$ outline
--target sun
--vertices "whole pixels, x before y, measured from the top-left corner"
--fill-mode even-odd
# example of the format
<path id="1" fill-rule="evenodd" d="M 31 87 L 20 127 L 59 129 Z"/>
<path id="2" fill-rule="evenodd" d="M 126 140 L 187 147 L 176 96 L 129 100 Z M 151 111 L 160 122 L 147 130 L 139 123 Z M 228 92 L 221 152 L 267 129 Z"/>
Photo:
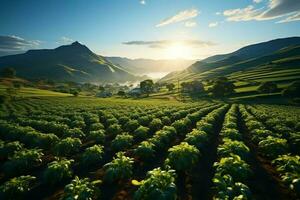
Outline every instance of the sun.
<path id="1" fill-rule="evenodd" d="M 165 57 L 167 57 L 169 59 L 176 59 L 189 58 L 191 55 L 191 48 L 183 43 L 178 42 L 176 43 L 170 44 L 170 46 L 165 49 Z"/>

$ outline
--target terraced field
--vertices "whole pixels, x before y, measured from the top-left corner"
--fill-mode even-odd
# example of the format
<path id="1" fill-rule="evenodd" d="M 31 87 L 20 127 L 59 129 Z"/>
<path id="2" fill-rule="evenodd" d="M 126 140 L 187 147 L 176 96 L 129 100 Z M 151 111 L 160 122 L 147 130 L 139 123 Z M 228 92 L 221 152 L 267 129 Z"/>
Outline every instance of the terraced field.
<path id="1" fill-rule="evenodd" d="M 103 100 L 88 98 L 49 97 L 41 98 L 24 98 L 9 104 L 2 104 L 0 108 L 0 159 L 1 163 L 0 184 L 0 199 L 7 199 L 150 199 L 294 199 L 300 198 L 300 154 L 300 108 L 290 106 L 229 104 L 217 102 L 180 103 L 171 101 L 147 100 L 143 101 L 121 100 Z"/>

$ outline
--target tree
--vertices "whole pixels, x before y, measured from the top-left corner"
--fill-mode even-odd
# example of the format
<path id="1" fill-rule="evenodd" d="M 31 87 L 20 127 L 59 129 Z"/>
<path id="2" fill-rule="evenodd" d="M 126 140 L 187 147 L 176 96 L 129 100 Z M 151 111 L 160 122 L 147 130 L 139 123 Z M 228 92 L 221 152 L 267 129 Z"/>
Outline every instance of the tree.
<path id="1" fill-rule="evenodd" d="M 292 83 L 292 84 L 282 91 L 282 95 L 289 98 L 300 98 L 300 81 L 296 81 Z"/>
<path id="2" fill-rule="evenodd" d="M 16 75 L 16 70 L 13 68 L 9 68 L 11 67 L 3 69 L 1 75 L 6 78 L 14 78 Z"/>
<path id="3" fill-rule="evenodd" d="M 263 82 L 263 84 L 262 82 L 258 88 L 258 92 L 263 93 L 272 93 L 277 91 L 278 89 L 277 84 L 273 82 Z"/>
<path id="4" fill-rule="evenodd" d="M 173 91 L 175 87 L 175 84 L 171 83 L 168 83 L 166 86 L 166 87 L 169 91 Z"/>
<path id="5" fill-rule="evenodd" d="M 184 92 L 195 93 L 203 92 L 204 91 L 204 87 L 202 83 L 202 82 L 195 80 L 197 81 L 186 82 L 182 82 L 181 85 L 182 89 Z"/>
<path id="6" fill-rule="evenodd" d="M 123 91 L 121 90 L 119 91 L 118 91 L 117 95 L 120 96 L 125 96 L 127 94 Z"/>
<path id="7" fill-rule="evenodd" d="M 153 92 L 154 86 L 154 84 L 152 80 L 150 79 L 146 79 L 148 80 L 145 80 L 141 82 L 140 83 L 140 87 L 143 93 L 145 93 L 149 96 L 150 93 Z"/>
<path id="8" fill-rule="evenodd" d="M 76 97 L 79 95 L 79 91 L 76 89 L 70 89 L 70 94 L 71 94 Z"/>
<path id="9" fill-rule="evenodd" d="M 231 82 L 225 77 L 220 77 L 214 81 L 213 84 L 213 85 L 210 91 L 212 92 L 213 96 L 220 97 L 226 96 L 231 94 L 234 93 L 234 84 Z"/>

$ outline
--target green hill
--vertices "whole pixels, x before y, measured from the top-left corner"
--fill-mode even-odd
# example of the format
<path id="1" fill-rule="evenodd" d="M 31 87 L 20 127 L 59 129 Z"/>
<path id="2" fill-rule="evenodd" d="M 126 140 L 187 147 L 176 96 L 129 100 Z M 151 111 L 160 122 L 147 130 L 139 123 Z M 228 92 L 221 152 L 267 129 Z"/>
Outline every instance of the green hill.
<path id="1" fill-rule="evenodd" d="M 77 42 L 71 43 L 73 44 L 61 46 L 55 49 L 30 50 L 23 54 L 0 57 L 0 70 L 6 67 L 13 67 L 17 72 L 17 76 L 28 79 L 41 79 L 39 78 L 61 81 L 92 82 L 121 82 L 138 80 L 139 78 L 128 72 L 121 67 L 113 64 L 107 60 L 105 58 L 94 53 L 85 46 Z"/>
<path id="2" fill-rule="evenodd" d="M 178 72 L 169 74 L 160 80 L 160 82 L 174 82 L 178 80 L 182 81 L 186 81 L 198 79 L 209 79 L 220 76 L 227 76 L 233 79 L 244 81 L 250 76 L 239 77 L 236 75 L 249 73 L 256 74 L 259 81 L 265 80 L 269 76 L 271 81 L 285 81 L 299 79 L 298 71 L 300 64 L 300 37 L 292 37 L 290 38 L 278 39 L 262 43 L 252 45 L 244 47 L 230 54 L 218 55 L 196 62 L 185 70 Z M 272 79 L 269 74 L 260 80 L 258 77 L 262 76 L 266 73 L 274 72 L 277 71 L 277 76 L 273 75 Z M 280 70 L 296 70 L 289 75 L 280 73 Z M 256 79 L 251 80 L 256 82 Z"/>

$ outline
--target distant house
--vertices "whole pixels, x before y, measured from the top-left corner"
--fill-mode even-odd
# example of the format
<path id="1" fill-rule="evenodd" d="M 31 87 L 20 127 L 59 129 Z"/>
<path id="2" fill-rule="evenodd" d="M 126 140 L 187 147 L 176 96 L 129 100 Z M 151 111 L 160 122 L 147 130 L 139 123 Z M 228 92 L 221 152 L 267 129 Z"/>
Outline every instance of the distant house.
<path id="1" fill-rule="evenodd" d="M 96 97 L 105 98 L 113 96 L 112 95 L 112 93 L 108 91 L 103 91 L 98 93 L 97 92 Z"/>
<path id="2" fill-rule="evenodd" d="M 140 88 L 135 88 L 131 90 L 128 92 L 128 95 L 133 96 L 139 96 L 143 93 L 142 92 Z"/>

